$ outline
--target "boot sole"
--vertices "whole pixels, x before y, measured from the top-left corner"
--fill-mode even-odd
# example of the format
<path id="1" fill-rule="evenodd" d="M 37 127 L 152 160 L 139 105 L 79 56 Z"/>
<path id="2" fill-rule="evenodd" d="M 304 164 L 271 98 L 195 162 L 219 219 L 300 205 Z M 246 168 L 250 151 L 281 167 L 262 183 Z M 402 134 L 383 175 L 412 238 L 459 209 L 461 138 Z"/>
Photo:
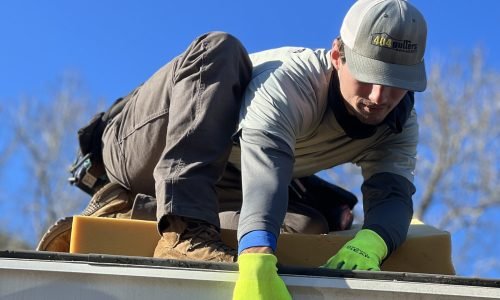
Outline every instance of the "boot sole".
<path id="1" fill-rule="evenodd" d="M 56 240 L 61 238 L 62 235 L 66 233 L 72 229 L 72 225 L 73 217 L 66 217 L 61 219 L 60 219 L 53 225 L 52 225 L 42 237 L 36 249 L 38 251 L 46 251 Z M 69 240 L 67 249 L 62 249 L 56 252 L 69 252 Z"/>

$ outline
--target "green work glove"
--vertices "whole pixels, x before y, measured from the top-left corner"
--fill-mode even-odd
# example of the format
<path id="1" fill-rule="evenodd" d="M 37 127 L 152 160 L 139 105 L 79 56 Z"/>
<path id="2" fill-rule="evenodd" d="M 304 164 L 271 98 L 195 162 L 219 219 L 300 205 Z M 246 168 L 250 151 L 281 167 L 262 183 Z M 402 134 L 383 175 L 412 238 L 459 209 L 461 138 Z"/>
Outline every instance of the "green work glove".
<path id="1" fill-rule="evenodd" d="M 380 271 L 380 266 L 381 262 L 387 255 L 387 247 L 383 239 L 378 234 L 371 230 L 367 229 L 363 229 L 358 232 L 355 237 L 344 245 L 335 256 L 331 257 L 323 267 L 335 269 L 352 270 L 369 270 Z"/>
<path id="2" fill-rule="evenodd" d="M 247 253 L 239 256 L 238 260 L 239 270 L 239 276 L 234 289 L 233 296 L 233 300 L 256 300 L 260 299 L 265 300 L 271 300 L 292 299 L 283 281 L 277 273 L 277 266 L 276 268 L 277 258 L 273 254 L 259 253 Z"/>

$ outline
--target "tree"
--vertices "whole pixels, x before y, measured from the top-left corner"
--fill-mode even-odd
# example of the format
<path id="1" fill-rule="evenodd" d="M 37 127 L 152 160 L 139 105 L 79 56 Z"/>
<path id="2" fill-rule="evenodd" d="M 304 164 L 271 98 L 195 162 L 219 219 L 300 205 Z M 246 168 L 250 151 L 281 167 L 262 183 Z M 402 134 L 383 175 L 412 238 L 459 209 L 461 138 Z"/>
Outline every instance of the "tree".
<path id="1" fill-rule="evenodd" d="M 69 175 L 68 170 L 75 157 L 77 148 L 77 130 L 89 120 L 92 112 L 96 109 L 96 105 L 86 97 L 82 91 L 81 82 L 77 75 L 68 73 L 64 75 L 62 79 L 49 98 L 44 101 L 40 98 L 27 98 L 22 101 L 13 115 L 12 130 L 18 145 L 17 159 L 21 159 L 25 161 L 20 179 L 25 181 L 24 196 L 22 200 L 25 215 L 29 216 L 34 237 L 33 246 L 46 229 L 59 218 L 77 213 L 89 199 L 80 191 L 70 186 L 67 181 Z"/>
<path id="2" fill-rule="evenodd" d="M 14 250 L 12 249 L 21 250 L 28 250 L 32 247 L 26 242 L 20 239 L 14 238 L 11 234 L 4 231 L 0 231 L 0 250 Z"/>
<path id="3" fill-rule="evenodd" d="M 2 176 L 8 161 L 11 158 L 17 147 L 17 141 L 14 136 L 8 131 L 0 131 L 0 176 Z M 0 249 L 27 249 L 29 248 L 28 244 L 21 239 L 12 237 L 5 229 L 0 229 Z M 0 107 L 0 119 L 4 120 L 5 110 L 3 107 Z"/>
<path id="4" fill-rule="evenodd" d="M 457 237 L 454 241 L 455 262 L 460 272 L 467 272 L 472 262 L 482 266 L 480 273 L 472 273 L 480 276 L 487 273 L 484 266 L 484 261 L 490 261 L 489 265 L 498 265 L 497 257 L 498 246 L 490 245 L 500 224 L 493 214 L 499 212 L 500 205 L 499 158 L 500 129 L 497 116 L 500 112 L 500 76 L 498 72 L 486 69 L 481 50 L 476 48 L 468 60 L 458 60 L 448 64 L 435 64 L 430 68 L 428 83 L 428 91 L 422 100 L 420 119 L 421 135 L 417 173 L 417 185 L 421 192 L 416 196 L 415 216 L 442 229 L 448 230 Z"/>

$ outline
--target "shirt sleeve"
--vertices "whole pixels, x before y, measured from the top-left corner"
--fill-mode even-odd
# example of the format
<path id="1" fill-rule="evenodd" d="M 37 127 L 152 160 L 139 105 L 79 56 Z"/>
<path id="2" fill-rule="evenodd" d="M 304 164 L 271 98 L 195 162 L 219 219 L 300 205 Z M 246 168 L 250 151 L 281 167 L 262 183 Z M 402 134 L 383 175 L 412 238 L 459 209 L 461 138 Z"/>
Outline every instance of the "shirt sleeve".
<path id="1" fill-rule="evenodd" d="M 296 139 L 307 134 L 318 126 L 324 107 L 318 105 L 318 97 L 309 78 L 297 74 L 292 70 L 288 70 L 286 66 L 274 67 L 263 71 L 255 76 L 249 84 L 244 97 L 244 103 L 240 115 L 239 130 L 243 128 L 257 130 L 269 133 L 285 142 L 289 148 L 294 149 L 295 145 Z"/>
<path id="2" fill-rule="evenodd" d="M 238 229 L 238 240 L 247 233 L 256 230 L 264 230 L 270 232 L 277 238 L 286 213 L 288 202 L 288 186 L 291 180 L 294 159 L 292 150 L 283 140 L 267 132 L 249 129 L 243 129 L 240 133 L 242 184 L 243 200 Z"/>
<path id="3" fill-rule="evenodd" d="M 390 254 L 405 241 L 413 213 L 412 195 L 416 192 L 413 184 L 416 161 L 416 149 L 418 141 L 418 126 L 415 111 L 412 112 L 401 133 L 396 134 L 392 133 L 382 138 L 381 142 L 376 143 L 371 148 L 367 149 L 357 164 L 361 166 L 364 179 L 362 187 L 364 215 L 364 223 L 363 227 L 375 231 L 384 239 Z"/>
<path id="4" fill-rule="evenodd" d="M 413 213 L 413 209 L 412 196 L 415 191 L 414 185 L 405 178 L 401 176 L 391 173 L 378 173 L 364 182 L 361 189 L 363 194 L 364 221 L 363 228 L 372 230 L 379 234 L 386 243 L 389 255 L 391 253 L 405 241 Z"/>

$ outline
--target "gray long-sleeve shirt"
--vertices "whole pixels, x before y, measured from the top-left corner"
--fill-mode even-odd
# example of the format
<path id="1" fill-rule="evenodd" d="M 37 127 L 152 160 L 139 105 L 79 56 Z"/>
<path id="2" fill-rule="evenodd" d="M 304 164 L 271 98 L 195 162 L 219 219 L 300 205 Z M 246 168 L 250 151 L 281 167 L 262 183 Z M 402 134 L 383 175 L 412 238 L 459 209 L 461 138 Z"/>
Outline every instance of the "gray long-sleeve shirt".
<path id="1" fill-rule="evenodd" d="M 251 58 L 254 66 L 252 79 L 246 91 L 240 116 L 239 130 L 240 146 L 233 147 L 229 162 L 242 169 L 243 201 L 238 237 L 253 230 L 267 230 L 277 235 L 286 210 L 287 198 L 287 187 L 291 178 L 302 177 L 345 163 L 355 163 L 361 167 L 364 180 L 365 225 L 369 223 L 389 244 L 390 250 L 402 242 L 399 238 L 393 246 L 391 240 L 394 235 L 400 236 L 403 231 L 405 237 L 412 211 L 410 195 L 414 192 L 413 183 L 418 135 L 416 115 L 413 109 L 400 134 L 396 133 L 384 124 L 377 127 L 373 134 L 365 138 L 353 138 L 347 134 L 336 117 L 333 106 L 329 104 L 329 87 L 333 70 L 329 51 L 287 47 L 251 54 Z M 367 215 L 372 207 L 379 206 L 379 203 L 392 203 L 388 207 L 392 210 L 406 210 L 400 215 L 401 220 L 392 220 L 397 224 L 383 224 L 385 216 L 380 211 Z M 408 184 L 401 192 L 372 193 L 379 185 L 401 186 L 402 181 Z M 381 174 L 389 174 L 381 180 L 372 181 Z M 390 215 L 400 213 L 391 210 Z"/>

